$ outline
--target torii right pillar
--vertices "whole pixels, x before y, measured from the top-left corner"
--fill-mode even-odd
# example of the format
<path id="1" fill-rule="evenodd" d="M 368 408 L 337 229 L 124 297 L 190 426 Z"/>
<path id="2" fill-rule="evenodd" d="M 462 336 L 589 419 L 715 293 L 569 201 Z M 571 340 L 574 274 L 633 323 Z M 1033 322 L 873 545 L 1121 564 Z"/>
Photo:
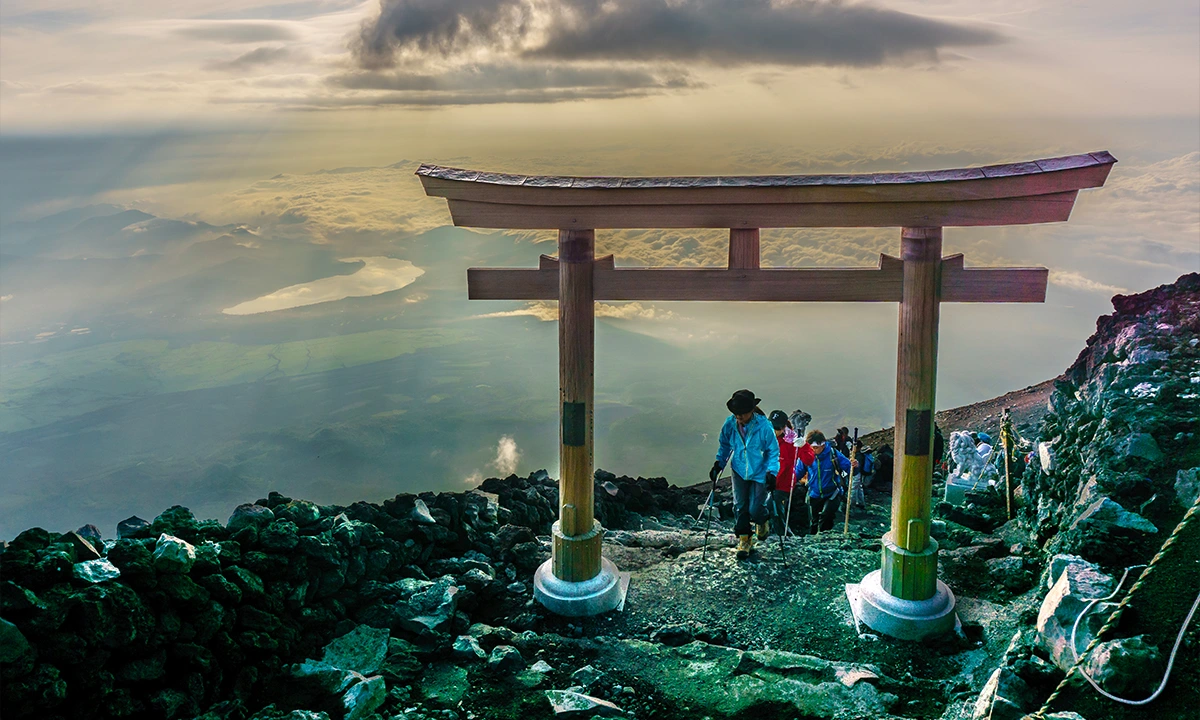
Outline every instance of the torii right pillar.
<path id="1" fill-rule="evenodd" d="M 937 577 L 938 543 L 930 536 L 935 398 L 942 268 L 942 227 L 910 227 L 902 229 L 903 290 L 899 318 L 892 512 L 890 531 L 882 537 L 881 568 L 867 575 L 859 585 L 846 587 L 857 618 L 871 629 L 901 639 L 918 640 L 952 631 L 957 623 L 954 594 Z"/>

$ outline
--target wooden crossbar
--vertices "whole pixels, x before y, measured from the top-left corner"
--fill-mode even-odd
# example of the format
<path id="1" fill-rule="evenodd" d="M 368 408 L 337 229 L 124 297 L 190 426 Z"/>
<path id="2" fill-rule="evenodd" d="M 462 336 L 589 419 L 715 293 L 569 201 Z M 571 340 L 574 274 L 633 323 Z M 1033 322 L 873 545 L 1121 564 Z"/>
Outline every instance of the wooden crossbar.
<path id="1" fill-rule="evenodd" d="M 455 226 L 522 229 L 687 228 L 714 227 L 740 229 L 795 227 L 914 227 L 991 226 L 1066 221 L 1080 189 L 1102 186 L 1116 161 L 1107 151 L 986 167 L 917 172 L 837 175 L 669 177 L 582 177 L 515 175 L 424 165 L 416 171 L 428 195 L 445 198 Z"/>
<path id="2" fill-rule="evenodd" d="M 898 302 L 902 299 L 903 261 L 883 254 L 876 268 L 615 268 L 612 255 L 596 259 L 593 274 L 594 299 L 598 301 L 744 301 L 767 302 Z M 943 258 L 942 302 L 1044 302 L 1049 270 L 1042 268 L 964 268 L 962 254 Z M 543 254 L 538 269 L 468 268 L 469 299 L 492 300 L 556 300 L 560 297 L 558 260 Z"/>

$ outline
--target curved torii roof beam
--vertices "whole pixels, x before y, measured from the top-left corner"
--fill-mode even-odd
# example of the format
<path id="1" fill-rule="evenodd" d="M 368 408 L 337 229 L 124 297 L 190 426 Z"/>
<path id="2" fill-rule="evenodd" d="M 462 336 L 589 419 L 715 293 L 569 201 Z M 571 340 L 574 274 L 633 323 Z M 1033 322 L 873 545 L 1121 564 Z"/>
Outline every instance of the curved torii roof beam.
<path id="1" fill-rule="evenodd" d="M 831 175 L 685 177 L 587 177 L 516 175 L 468 170 L 423 164 L 417 171 L 427 195 L 446 198 L 455 226 L 507 229 L 715 228 L 989 226 L 1067 221 L 1079 189 L 1102 187 L 1116 159 L 1106 151 L 1010 164 L 926 172 Z"/>

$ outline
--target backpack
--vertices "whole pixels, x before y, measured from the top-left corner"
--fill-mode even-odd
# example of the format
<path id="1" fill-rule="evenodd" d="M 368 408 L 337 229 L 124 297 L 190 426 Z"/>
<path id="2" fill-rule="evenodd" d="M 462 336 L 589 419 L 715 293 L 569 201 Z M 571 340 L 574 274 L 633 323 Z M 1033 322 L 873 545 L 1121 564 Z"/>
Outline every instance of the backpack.
<path id="1" fill-rule="evenodd" d="M 859 458 L 860 465 L 859 468 L 862 475 L 871 475 L 875 470 L 875 460 L 873 454 L 869 452 L 864 452 Z"/>

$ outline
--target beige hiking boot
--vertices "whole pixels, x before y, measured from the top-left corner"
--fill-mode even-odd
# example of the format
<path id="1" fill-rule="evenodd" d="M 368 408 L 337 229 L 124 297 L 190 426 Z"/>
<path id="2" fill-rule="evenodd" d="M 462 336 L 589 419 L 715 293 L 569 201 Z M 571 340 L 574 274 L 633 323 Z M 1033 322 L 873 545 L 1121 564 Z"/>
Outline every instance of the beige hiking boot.
<path id="1" fill-rule="evenodd" d="M 770 531 L 768 523 L 764 522 L 755 524 L 757 538 L 760 540 L 766 541 Z"/>
<path id="2" fill-rule="evenodd" d="M 736 555 L 738 560 L 746 559 L 749 555 L 753 547 L 753 537 L 748 534 L 746 535 L 740 535 Z"/>

